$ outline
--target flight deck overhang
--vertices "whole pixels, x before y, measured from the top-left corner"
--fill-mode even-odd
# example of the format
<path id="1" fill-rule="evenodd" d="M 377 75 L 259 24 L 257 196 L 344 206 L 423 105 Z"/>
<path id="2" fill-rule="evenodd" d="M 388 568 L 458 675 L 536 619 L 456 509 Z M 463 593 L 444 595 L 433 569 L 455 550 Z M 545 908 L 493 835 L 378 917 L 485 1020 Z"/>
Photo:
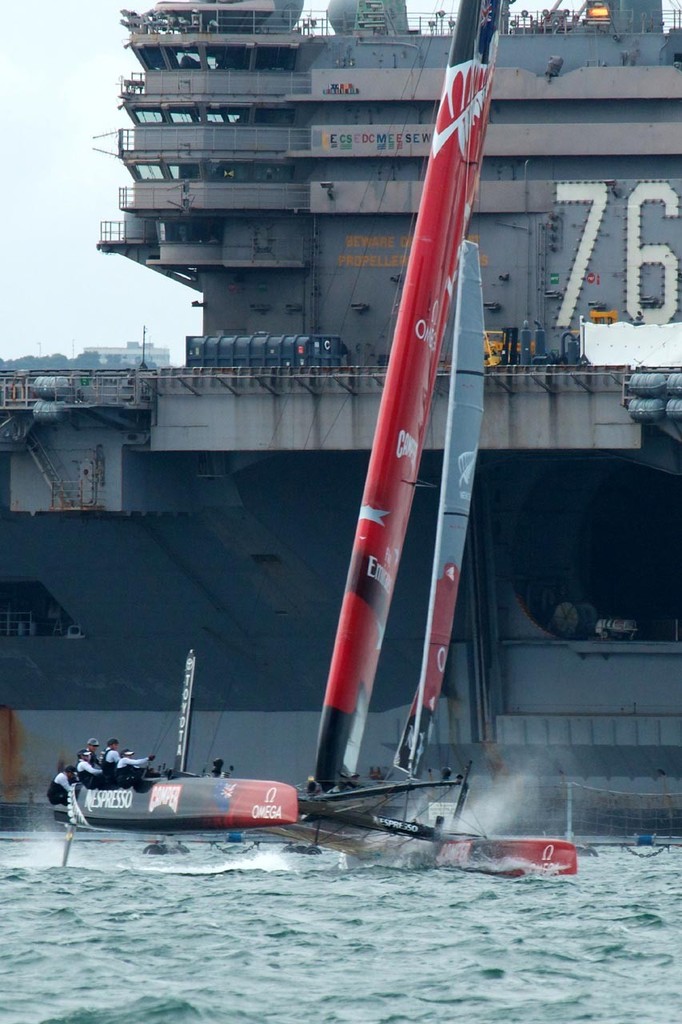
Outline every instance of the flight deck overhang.
<path id="1" fill-rule="evenodd" d="M 150 446 L 153 451 L 237 450 L 255 452 L 322 450 L 327 451 L 370 450 L 385 376 L 384 369 L 350 368 L 337 371 L 252 373 L 248 378 L 211 371 L 192 376 L 166 375 L 159 377 Z M 487 371 L 484 415 L 481 448 L 495 450 L 585 450 L 605 449 L 635 450 L 641 447 L 641 427 L 630 419 L 624 404 L 625 370 L 540 366 L 497 368 Z M 448 390 L 447 376 L 444 370 L 438 378 L 426 447 L 437 449 L 443 446 Z"/>
<path id="2" fill-rule="evenodd" d="M 195 473 L 202 458 L 249 459 L 285 453 L 370 451 L 386 368 L 349 367 L 337 368 L 284 368 L 252 369 L 173 369 L 102 375 L 65 374 L 55 379 L 55 397 L 50 401 L 40 400 L 29 374 L 0 378 L 4 418 L 0 435 L 0 449 L 10 460 L 8 505 L 13 512 L 157 512 L 181 506 L 187 462 L 175 463 L 179 476 L 170 471 L 168 459 L 194 459 Z M 486 372 L 485 405 L 481 449 L 496 452 L 612 452 L 678 473 L 682 446 L 674 431 L 632 420 L 627 408 L 630 371 L 624 368 L 549 366 L 490 367 Z M 424 446 L 435 451 L 443 447 L 449 375 L 444 367 L 437 379 L 432 417 Z"/>

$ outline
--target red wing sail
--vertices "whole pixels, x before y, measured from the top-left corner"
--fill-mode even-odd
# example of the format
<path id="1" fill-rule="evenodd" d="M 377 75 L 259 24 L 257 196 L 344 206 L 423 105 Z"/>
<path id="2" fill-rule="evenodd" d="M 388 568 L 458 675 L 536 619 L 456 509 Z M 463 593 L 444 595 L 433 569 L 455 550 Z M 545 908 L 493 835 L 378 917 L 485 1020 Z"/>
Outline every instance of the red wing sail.
<path id="1" fill-rule="evenodd" d="M 478 180 L 490 97 L 500 0 L 462 0 L 449 59 L 405 281 L 356 534 L 324 702 L 318 742 L 316 778 L 324 788 L 334 787 L 342 774 L 355 772 L 370 697 L 417 477 L 444 331 L 450 311 L 458 252 L 468 224 Z"/>
<path id="2" fill-rule="evenodd" d="M 472 490 L 483 410 L 483 315 L 481 281 L 477 246 L 467 241 L 462 243 L 457 294 L 457 306 L 443 468 L 434 560 L 424 653 L 419 684 L 394 761 L 395 766 L 415 777 L 419 776 L 424 752 L 427 746 L 435 710 L 440 695 L 452 631 L 468 524 Z"/>

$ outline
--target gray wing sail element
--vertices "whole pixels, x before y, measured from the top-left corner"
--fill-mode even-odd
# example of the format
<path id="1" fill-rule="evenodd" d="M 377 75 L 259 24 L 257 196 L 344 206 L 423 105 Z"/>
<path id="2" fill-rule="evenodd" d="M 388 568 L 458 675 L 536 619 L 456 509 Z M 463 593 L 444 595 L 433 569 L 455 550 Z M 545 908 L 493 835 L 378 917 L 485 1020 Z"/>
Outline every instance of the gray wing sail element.
<path id="1" fill-rule="evenodd" d="M 484 337 L 483 306 L 478 246 L 465 240 L 461 246 L 452 361 L 443 466 L 433 569 L 423 657 L 419 684 L 394 761 L 395 766 L 415 777 L 419 775 L 442 685 L 454 618 L 467 529 L 483 411 Z"/>

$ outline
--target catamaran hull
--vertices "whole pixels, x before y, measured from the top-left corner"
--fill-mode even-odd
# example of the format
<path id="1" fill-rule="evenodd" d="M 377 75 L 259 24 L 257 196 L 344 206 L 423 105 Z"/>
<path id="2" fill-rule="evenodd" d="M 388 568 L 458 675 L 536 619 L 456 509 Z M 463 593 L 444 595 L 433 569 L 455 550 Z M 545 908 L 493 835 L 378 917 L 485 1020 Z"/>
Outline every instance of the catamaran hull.
<path id="1" fill-rule="evenodd" d="M 576 846 L 565 840 L 541 838 L 505 838 L 492 840 L 480 837 L 460 837 L 439 841 L 427 841 L 406 837 L 319 822 L 314 824 L 303 821 L 291 828 L 273 829 L 269 831 L 291 840 L 295 840 L 334 850 L 345 855 L 350 865 L 379 861 L 383 864 L 394 863 L 457 869 L 469 872 L 510 878 L 542 874 L 550 876 L 575 875 L 578 869 Z"/>
<path id="2" fill-rule="evenodd" d="M 573 875 L 577 873 L 577 851 L 575 845 L 565 840 L 541 838 L 506 838 L 496 839 L 474 838 L 458 838 L 444 841 L 436 854 L 436 865 L 440 867 L 453 867 L 474 872 L 514 877 L 540 872 L 552 875 Z"/>
<path id="3" fill-rule="evenodd" d="M 56 820 L 75 826 L 132 832 L 167 834 L 195 832 L 261 829 L 277 824 L 291 824 L 298 820 L 298 797 L 294 787 L 275 781 L 195 777 L 182 777 L 155 781 L 145 780 L 136 788 L 84 789 L 71 793 L 68 807 L 54 811 Z"/>

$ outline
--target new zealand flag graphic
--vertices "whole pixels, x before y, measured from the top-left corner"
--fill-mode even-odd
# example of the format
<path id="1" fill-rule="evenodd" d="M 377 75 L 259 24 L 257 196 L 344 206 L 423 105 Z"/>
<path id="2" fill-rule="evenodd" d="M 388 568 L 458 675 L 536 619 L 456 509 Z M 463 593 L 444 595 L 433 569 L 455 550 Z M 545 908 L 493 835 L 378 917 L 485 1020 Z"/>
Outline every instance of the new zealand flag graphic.
<path id="1" fill-rule="evenodd" d="M 482 0 L 480 21 L 479 44 L 479 50 L 480 58 L 482 63 L 487 63 L 489 59 L 489 53 L 490 47 L 494 33 L 494 27 L 497 21 L 497 9 L 501 0 Z"/>
<path id="2" fill-rule="evenodd" d="M 216 781 L 214 791 L 214 795 L 216 803 L 220 808 L 226 811 L 229 810 L 231 799 L 235 788 L 235 784 L 224 780 Z"/>

